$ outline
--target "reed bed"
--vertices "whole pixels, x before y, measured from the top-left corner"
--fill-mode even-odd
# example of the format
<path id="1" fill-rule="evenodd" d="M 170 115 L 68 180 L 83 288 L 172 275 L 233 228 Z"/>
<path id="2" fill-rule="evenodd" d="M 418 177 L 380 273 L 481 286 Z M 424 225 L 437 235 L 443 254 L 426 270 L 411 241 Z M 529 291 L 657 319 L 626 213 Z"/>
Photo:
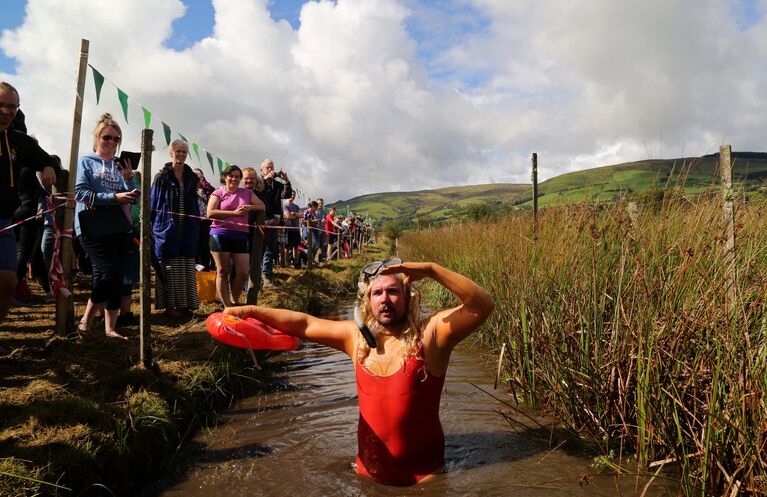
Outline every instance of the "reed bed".
<path id="1" fill-rule="evenodd" d="M 469 276 L 494 294 L 497 309 L 479 333 L 482 340 L 500 351 L 503 342 L 508 347 L 502 369 L 511 393 L 557 416 L 565 425 L 595 442 L 605 454 L 617 454 L 618 461 L 631 455 L 647 468 L 677 468 L 685 495 L 764 495 L 767 491 L 767 410 L 764 397 L 767 386 L 767 217 L 762 206 L 740 205 L 737 211 L 737 299 L 734 309 L 727 304 L 727 265 L 722 261 L 725 242 L 721 200 L 708 198 L 692 201 L 677 196 L 654 208 L 645 207 L 632 221 L 624 204 L 604 206 L 582 205 L 546 209 L 539 216 L 539 235 L 533 240 L 531 214 L 521 214 L 495 220 L 409 233 L 400 239 L 400 253 L 408 260 L 433 260 Z M 444 305 L 451 298 L 445 293 L 438 295 Z"/>

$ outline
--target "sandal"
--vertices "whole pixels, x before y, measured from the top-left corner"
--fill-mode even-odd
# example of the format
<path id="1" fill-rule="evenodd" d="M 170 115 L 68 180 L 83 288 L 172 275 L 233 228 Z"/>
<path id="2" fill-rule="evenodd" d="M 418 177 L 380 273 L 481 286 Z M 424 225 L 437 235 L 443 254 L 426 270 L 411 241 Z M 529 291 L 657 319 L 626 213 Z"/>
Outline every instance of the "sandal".
<path id="1" fill-rule="evenodd" d="M 105 333 L 106 337 L 111 338 L 116 338 L 124 340 L 128 340 L 128 337 L 124 336 L 120 334 L 115 331 L 105 331 Z"/>
<path id="2" fill-rule="evenodd" d="M 91 325 L 86 322 L 83 322 L 82 320 L 78 322 L 78 324 L 75 331 L 79 334 L 83 334 L 88 333 L 91 329 Z"/>

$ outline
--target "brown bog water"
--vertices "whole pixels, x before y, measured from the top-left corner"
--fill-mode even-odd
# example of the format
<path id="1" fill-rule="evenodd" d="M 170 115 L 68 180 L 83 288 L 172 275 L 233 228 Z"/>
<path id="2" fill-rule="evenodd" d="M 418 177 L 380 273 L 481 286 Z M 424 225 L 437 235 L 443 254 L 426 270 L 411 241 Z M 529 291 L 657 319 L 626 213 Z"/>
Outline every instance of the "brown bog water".
<path id="1" fill-rule="evenodd" d="M 182 463 L 173 475 L 147 489 L 142 495 L 167 497 L 320 496 L 590 496 L 641 495 L 648 480 L 644 478 L 600 475 L 591 466 L 592 458 L 582 453 L 550 448 L 550 441 L 536 436 L 505 419 L 500 412 L 527 425 L 532 422 L 479 389 L 493 392 L 494 366 L 485 360 L 482 353 L 462 343 L 454 352 L 448 373 L 440 411 L 446 438 L 446 471 L 427 482 L 408 487 L 388 487 L 355 474 L 351 466 L 356 454 L 356 430 L 358 415 L 355 381 L 350 359 L 340 352 L 314 344 L 304 344 L 300 350 L 273 358 L 265 367 L 270 371 L 270 382 L 263 393 L 244 399 L 233 409 L 224 413 L 225 423 L 214 430 L 200 435 L 192 442 L 199 450 Z M 652 482 L 644 496 L 676 495 L 675 485 L 667 487 L 668 482 L 659 479 Z M 494 393 L 501 398 L 510 398 L 499 390 Z"/>

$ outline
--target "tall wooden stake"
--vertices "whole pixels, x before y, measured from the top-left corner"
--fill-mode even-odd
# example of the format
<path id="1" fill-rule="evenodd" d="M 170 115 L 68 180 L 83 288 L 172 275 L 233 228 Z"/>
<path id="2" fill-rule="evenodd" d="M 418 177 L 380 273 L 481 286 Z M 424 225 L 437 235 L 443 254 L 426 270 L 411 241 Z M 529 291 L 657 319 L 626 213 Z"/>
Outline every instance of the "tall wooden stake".
<path id="1" fill-rule="evenodd" d="M 86 79 L 89 48 L 89 41 L 81 38 L 81 44 L 72 132 L 69 161 L 69 174 L 66 192 L 73 193 L 75 188 L 77 172 L 77 162 L 79 154 L 79 140 L 82 122 L 82 113 L 84 93 Z M 64 211 L 62 230 L 71 233 L 71 237 L 62 237 L 61 249 L 60 253 L 64 280 L 67 288 L 73 292 L 72 279 L 72 246 L 74 234 L 73 227 L 75 205 L 66 204 Z M 56 332 L 60 335 L 65 335 L 74 330 L 74 297 L 67 298 L 59 294 L 56 303 Z"/>
<path id="2" fill-rule="evenodd" d="M 143 129 L 141 137 L 141 161 L 142 165 L 140 207 L 141 205 L 141 217 L 140 234 L 141 238 L 140 249 L 140 359 L 144 367 L 148 368 L 152 366 L 151 331 L 151 264 L 152 234 L 151 225 L 148 221 L 150 217 L 151 162 L 153 148 L 153 129 Z"/>
<path id="3" fill-rule="evenodd" d="M 534 225 L 533 239 L 537 241 L 538 233 L 538 174 L 537 153 L 532 153 L 532 174 L 533 196 Z"/>
<path id="4" fill-rule="evenodd" d="M 735 310 L 736 302 L 736 290 L 737 280 L 735 254 L 735 216 L 733 204 L 734 199 L 734 195 L 732 187 L 732 172 L 731 145 L 720 146 L 719 163 L 722 184 L 723 204 L 723 211 L 725 234 L 725 244 L 723 256 L 723 260 L 725 273 L 725 287 L 727 291 L 726 296 L 728 309 L 731 313 Z"/>

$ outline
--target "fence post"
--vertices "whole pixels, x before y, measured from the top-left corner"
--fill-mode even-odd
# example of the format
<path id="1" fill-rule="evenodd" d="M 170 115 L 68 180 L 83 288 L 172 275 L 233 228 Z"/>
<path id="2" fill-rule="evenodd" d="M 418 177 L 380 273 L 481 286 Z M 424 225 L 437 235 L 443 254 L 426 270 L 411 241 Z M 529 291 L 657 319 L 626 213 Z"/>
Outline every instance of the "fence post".
<path id="1" fill-rule="evenodd" d="M 153 362 L 151 344 L 151 326 L 150 322 L 151 314 L 151 269 L 152 229 L 150 221 L 151 159 L 153 148 L 153 129 L 143 129 L 141 136 L 141 161 L 142 165 L 141 184 L 141 217 L 140 234 L 141 238 L 140 249 L 140 263 L 141 267 L 140 278 L 140 361 L 145 368 L 150 368 Z"/>
<path id="2" fill-rule="evenodd" d="M 537 241 L 538 233 L 538 172 L 537 153 L 532 153 L 532 174 L 533 198 L 533 215 L 534 213 L 533 239 Z"/>
<path id="3" fill-rule="evenodd" d="M 76 89 L 75 103 L 69 161 L 69 174 L 66 191 L 73 195 L 76 181 L 77 163 L 79 153 L 79 139 L 81 130 L 83 101 L 86 79 L 89 48 L 89 40 L 81 38 L 81 46 Z M 67 202 L 64 207 L 63 222 L 61 228 L 62 232 L 70 232 L 71 236 L 62 236 L 60 254 L 64 281 L 67 289 L 74 293 L 72 274 L 72 245 L 75 234 L 73 227 L 75 206 Z M 67 335 L 74 327 L 74 295 L 68 298 L 64 297 L 59 292 L 56 302 L 56 332 L 60 335 Z"/>
<path id="4" fill-rule="evenodd" d="M 725 276 L 726 297 L 728 310 L 731 314 L 735 309 L 736 301 L 737 280 L 735 254 L 735 227 L 734 194 L 732 186 L 732 172 L 731 145 L 724 145 L 720 147 L 719 162 L 722 186 L 724 227 L 725 231 L 725 243 L 723 257 Z"/>

